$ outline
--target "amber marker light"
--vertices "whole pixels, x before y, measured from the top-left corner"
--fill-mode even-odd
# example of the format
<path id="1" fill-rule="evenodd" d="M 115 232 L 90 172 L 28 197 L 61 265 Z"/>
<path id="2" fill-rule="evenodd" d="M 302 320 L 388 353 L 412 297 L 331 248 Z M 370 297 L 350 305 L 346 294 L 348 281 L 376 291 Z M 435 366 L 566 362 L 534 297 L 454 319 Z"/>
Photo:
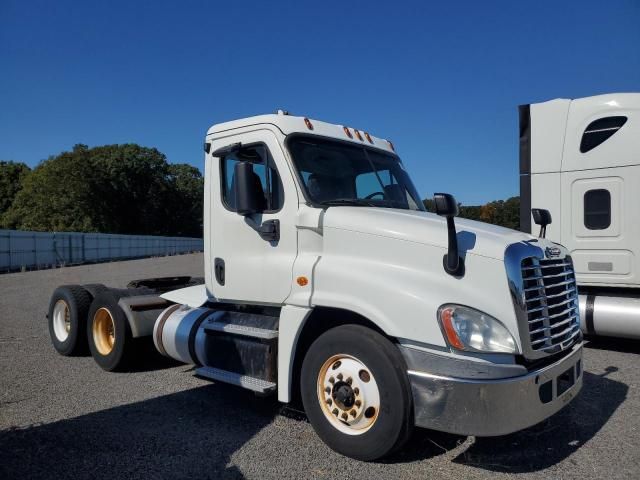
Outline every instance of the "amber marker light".
<path id="1" fill-rule="evenodd" d="M 305 124 L 309 130 L 313 130 L 314 128 L 312 124 L 309 119 L 305 117 L 304 120 Z"/>
<path id="2" fill-rule="evenodd" d="M 349 138 L 353 138 L 353 136 L 348 127 L 344 126 L 343 129 L 345 133 L 348 137 Z"/>
<path id="3" fill-rule="evenodd" d="M 308 283 L 308 278 L 305 276 L 300 276 L 298 277 L 297 277 L 296 281 L 298 285 L 303 287 L 307 285 Z"/>
<path id="4" fill-rule="evenodd" d="M 370 135 L 366 132 L 365 133 L 365 137 L 368 141 L 369 143 L 373 144 L 373 141 Z"/>
<path id="5" fill-rule="evenodd" d="M 464 345 L 459 338 L 458 334 L 453 325 L 453 314 L 455 309 L 451 307 L 443 308 L 440 313 L 440 317 L 444 332 L 450 345 L 460 350 L 464 350 Z"/>
<path id="6" fill-rule="evenodd" d="M 357 137 L 360 141 L 363 141 L 363 138 L 359 131 L 356 129 L 354 129 L 354 131 Z"/>

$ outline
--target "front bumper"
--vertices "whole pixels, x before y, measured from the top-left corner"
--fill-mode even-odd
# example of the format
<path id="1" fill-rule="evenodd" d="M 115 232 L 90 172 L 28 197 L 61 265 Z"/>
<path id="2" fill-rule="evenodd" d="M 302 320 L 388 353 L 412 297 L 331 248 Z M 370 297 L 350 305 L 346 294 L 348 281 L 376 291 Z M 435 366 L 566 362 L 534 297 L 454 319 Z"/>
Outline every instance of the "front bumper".
<path id="1" fill-rule="evenodd" d="M 575 345 L 570 353 L 555 363 L 535 371 L 511 378 L 487 379 L 449 377 L 410 369 L 408 373 L 413 393 L 416 426 L 463 435 L 494 436 L 508 434 L 534 425 L 553 415 L 571 401 L 581 389 L 583 379 L 582 368 L 582 343 Z"/>

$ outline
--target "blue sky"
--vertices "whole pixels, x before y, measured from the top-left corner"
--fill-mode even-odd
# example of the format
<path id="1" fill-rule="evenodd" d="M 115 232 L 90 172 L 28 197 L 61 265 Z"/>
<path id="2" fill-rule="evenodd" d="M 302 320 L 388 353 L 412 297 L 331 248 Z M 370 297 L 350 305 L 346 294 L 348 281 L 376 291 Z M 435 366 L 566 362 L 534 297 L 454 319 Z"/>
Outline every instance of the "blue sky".
<path id="1" fill-rule="evenodd" d="M 449 191 L 465 204 L 475 204 L 518 194 L 517 105 L 561 97 L 572 98 L 617 91 L 640 91 L 640 4 L 639 0 L 500 2 L 344 2 L 80 1 L 0 0 L 0 159 L 23 161 L 31 166 L 78 143 L 94 145 L 131 142 L 159 148 L 171 162 L 187 162 L 202 168 L 202 139 L 210 124 L 283 108 L 300 115 L 357 127 L 393 141 L 423 197 L 436 191 Z"/>

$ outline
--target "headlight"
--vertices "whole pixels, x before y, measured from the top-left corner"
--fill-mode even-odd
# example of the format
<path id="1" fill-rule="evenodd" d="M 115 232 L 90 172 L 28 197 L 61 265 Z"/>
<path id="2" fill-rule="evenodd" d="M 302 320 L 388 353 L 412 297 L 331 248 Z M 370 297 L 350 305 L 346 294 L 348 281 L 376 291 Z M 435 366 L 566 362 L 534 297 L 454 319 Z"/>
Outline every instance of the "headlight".
<path id="1" fill-rule="evenodd" d="M 513 337 L 502 323 L 496 319 L 480 311 L 464 306 L 452 304 L 447 304 L 439 308 L 438 315 L 443 332 L 450 345 L 459 350 L 467 351 L 509 353 L 518 353 Z"/>

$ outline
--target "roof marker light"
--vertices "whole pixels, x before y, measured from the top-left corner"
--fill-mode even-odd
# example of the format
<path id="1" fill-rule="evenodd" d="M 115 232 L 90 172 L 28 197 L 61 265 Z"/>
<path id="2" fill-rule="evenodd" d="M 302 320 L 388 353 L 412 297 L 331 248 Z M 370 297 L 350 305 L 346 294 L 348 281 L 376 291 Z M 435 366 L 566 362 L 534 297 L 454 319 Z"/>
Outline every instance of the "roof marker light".
<path id="1" fill-rule="evenodd" d="M 354 131 L 357 137 L 360 141 L 363 141 L 363 138 L 359 131 L 356 129 L 354 129 Z"/>
<path id="2" fill-rule="evenodd" d="M 305 117 L 304 120 L 305 124 L 309 130 L 313 130 L 314 128 L 312 124 L 309 119 Z"/>
<path id="3" fill-rule="evenodd" d="M 353 138 L 353 136 L 348 127 L 344 126 L 343 129 L 345 133 L 348 137 L 349 138 Z"/>
<path id="4" fill-rule="evenodd" d="M 370 135 L 366 132 L 365 131 L 365 136 L 369 143 L 373 144 L 374 143 Z"/>

